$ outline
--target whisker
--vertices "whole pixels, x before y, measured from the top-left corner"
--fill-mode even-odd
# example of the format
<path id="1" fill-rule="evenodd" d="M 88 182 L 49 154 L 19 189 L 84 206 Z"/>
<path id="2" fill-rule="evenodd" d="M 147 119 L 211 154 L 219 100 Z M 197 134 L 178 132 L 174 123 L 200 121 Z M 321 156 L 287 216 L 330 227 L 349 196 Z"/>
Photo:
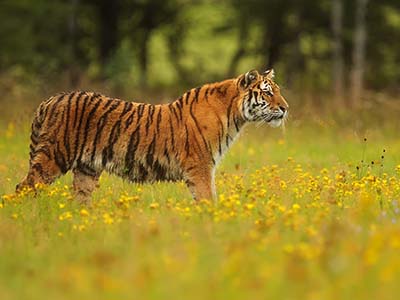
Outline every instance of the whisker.
<path id="1" fill-rule="evenodd" d="M 258 122 L 255 126 L 257 128 L 261 127 L 264 123 L 265 124 L 266 123 L 262 120 Z"/>
<path id="2" fill-rule="evenodd" d="M 283 136 L 286 136 L 286 125 L 285 127 L 286 123 L 286 119 L 285 117 L 282 121 L 281 126 Z"/>

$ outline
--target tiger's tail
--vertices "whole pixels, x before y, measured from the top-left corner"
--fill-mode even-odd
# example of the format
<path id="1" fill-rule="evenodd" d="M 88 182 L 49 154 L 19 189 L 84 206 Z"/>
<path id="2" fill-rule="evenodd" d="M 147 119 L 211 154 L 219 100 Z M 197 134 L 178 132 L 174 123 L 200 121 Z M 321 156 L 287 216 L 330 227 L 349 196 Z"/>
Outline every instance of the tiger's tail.
<path id="1" fill-rule="evenodd" d="M 45 120 L 46 116 L 47 109 L 47 105 L 51 100 L 52 98 L 48 99 L 48 100 L 41 103 L 36 111 L 31 127 L 30 143 L 29 162 L 29 170 L 33 169 L 32 168 L 33 160 L 36 154 L 37 146 L 39 142 L 43 124 Z M 28 174 L 20 183 L 16 185 L 16 192 L 18 193 L 27 187 L 34 189 L 33 182 L 28 173 Z"/>
<path id="2" fill-rule="evenodd" d="M 41 103 L 36 111 L 31 127 L 30 144 L 30 165 L 31 163 L 33 158 L 34 158 L 37 145 L 39 142 L 42 126 L 46 116 L 46 111 L 47 104 L 51 98 L 49 100 Z"/>

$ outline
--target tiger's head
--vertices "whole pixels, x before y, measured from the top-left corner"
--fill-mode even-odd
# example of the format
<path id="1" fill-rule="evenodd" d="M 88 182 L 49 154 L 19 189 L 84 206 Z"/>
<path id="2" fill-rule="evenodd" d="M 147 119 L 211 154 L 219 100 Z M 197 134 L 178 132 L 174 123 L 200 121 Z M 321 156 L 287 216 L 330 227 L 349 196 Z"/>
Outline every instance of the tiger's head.
<path id="1" fill-rule="evenodd" d="M 288 116 L 288 109 L 289 105 L 281 94 L 279 86 L 273 81 L 274 75 L 274 70 L 272 69 L 260 74 L 255 70 L 252 70 L 238 77 L 238 84 L 243 94 L 241 106 L 242 115 L 246 121 L 255 122 L 265 122 L 274 128 L 282 125 Z"/>

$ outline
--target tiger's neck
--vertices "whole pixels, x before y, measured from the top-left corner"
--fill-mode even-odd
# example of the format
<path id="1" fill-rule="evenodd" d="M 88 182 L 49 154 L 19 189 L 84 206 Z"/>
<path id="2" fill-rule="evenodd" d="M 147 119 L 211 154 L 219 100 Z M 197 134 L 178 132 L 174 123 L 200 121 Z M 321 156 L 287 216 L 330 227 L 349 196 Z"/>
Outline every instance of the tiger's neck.
<path id="1" fill-rule="evenodd" d="M 177 108 L 182 111 L 186 126 L 192 125 L 192 130 L 197 133 L 203 138 L 210 142 L 210 150 L 216 165 L 219 162 L 239 135 L 246 122 L 242 115 L 240 108 L 240 94 L 235 80 L 227 80 L 222 82 L 211 84 L 207 84 L 201 87 L 195 88 L 190 90 L 174 102 Z"/>

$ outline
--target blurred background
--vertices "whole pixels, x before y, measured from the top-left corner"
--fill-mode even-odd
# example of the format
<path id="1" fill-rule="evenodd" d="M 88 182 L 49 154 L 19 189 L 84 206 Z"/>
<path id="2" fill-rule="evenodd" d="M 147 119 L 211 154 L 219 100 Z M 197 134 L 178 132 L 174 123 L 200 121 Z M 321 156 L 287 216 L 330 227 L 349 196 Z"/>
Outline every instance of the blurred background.
<path id="1" fill-rule="evenodd" d="M 369 110 L 385 114 L 400 113 L 400 0 L 322 0 L 318 1 L 310 0 L 128 0 L 2 0 L 0 10 L 0 116 L 4 122 L 26 114 L 31 118 L 32 112 L 39 102 L 57 92 L 75 89 L 91 90 L 131 100 L 151 102 L 167 102 L 182 94 L 188 88 L 238 75 L 254 68 L 261 70 L 273 67 L 276 71 L 276 78 L 292 107 L 294 118 L 311 108 L 331 113 Z"/>

